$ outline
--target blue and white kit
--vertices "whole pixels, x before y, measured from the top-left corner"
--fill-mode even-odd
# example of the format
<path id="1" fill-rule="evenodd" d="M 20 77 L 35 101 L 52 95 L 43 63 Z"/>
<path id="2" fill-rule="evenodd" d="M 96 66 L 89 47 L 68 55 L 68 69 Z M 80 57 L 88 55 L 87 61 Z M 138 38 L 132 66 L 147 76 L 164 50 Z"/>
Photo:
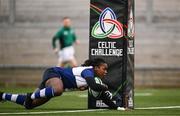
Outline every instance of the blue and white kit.
<path id="1" fill-rule="evenodd" d="M 92 66 L 87 66 L 89 67 L 82 67 L 66 68 L 56 67 L 50 68 L 45 71 L 43 76 L 43 80 L 40 85 L 39 87 L 40 89 L 45 87 L 45 83 L 48 79 L 53 78 L 59 78 L 61 79 L 63 83 L 64 89 L 70 89 L 77 88 L 86 87 L 88 86 L 86 81 L 85 78 L 94 78 L 94 71 Z"/>

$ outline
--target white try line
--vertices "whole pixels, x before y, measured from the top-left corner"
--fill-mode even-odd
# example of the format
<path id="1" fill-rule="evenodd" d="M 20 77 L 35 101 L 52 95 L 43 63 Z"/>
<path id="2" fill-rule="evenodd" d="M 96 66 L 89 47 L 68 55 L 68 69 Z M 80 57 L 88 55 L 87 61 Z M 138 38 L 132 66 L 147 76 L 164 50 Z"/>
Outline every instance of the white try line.
<path id="1" fill-rule="evenodd" d="M 165 106 L 163 107 L 148 107 L 140 108 L 136 108 L 134 109 L 141 110 L 146 110 L 159 109 L 171 109 L 180 108 L 180 106 Z"/>
<path id="2" fill-rule="evenodd" d="M 135 96 L 152 96 L 154 94 L 150 93 L 135 93 Z M 79 96 L 77 97 L 83 98 L 87 98 L 89 96 L 86 94 L 81 94 L 76 96 Z M 71 96 L 72 96 L 72 95 L 71 94 Z"/>
<path id="3" fill-rule="evenodd" d="M 90 112 L 101 111 L 108 110 L 106 109 L 92 109 L 90 110 L 74 110 L 60 111 L 51 111 L 37 112 L 21 112 L 7 113 L 0 113 L 0 115 L 22 115 L 35 114 L 51 114 L 64 113 L 71 113 L 84 112 Z"/>
<path id="4" fill-rule="evenodd" d="M 70 113 L 85 112 L 89 112 L 102 111 L 109 110 L 107 109 L 92 109 L 90 110 L 74 110 L 60 111 L 52 111 L 38 112 L 21 112 L 7 113 L 0 113 L 0 115 L 26 115 L 33 114 L 31 115 L 35 114 L 33 115 L 40 114 L 50 114 L 65 113 Z M 161 109 L 171 109 L 180 108 L 180 106 L 166 106 L 162 107 L 149 107 L 139 108 L 135 108 L 135 110 L 146 110 Z"/>
<path id="5" fill-rule="evenodd" d="M 152 96 L 154 94 L 150 93 L 136 93 L 133 95 L 138 96 Z"/>

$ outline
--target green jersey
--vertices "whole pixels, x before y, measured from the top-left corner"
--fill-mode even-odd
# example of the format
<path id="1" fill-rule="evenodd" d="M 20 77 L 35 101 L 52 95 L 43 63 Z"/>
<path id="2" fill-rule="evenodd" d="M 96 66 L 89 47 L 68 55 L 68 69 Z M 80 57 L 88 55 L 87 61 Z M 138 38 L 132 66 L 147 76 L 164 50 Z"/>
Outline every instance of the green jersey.
<path id="1" fill-rule="evenodd" d="M 73 44 L 76 40 L 76 36 L 73 29 L 69 27 L 62 27 L 56 34 L 53 38 L 52 43 L 53 48 L 56 48 L 56 41 L 58 40 L 60 45 L 60 49 L 62 49 L 66 47 L 72 46 Z"/>

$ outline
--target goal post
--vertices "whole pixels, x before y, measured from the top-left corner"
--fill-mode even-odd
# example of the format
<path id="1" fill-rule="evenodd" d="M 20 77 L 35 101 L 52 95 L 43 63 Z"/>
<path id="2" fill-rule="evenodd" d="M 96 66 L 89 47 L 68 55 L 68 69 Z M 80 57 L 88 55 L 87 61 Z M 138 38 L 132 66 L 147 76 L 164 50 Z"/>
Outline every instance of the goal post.
<path id="1" fill-rule="evenodd" d="M 134 107 L 134 0 L 90 0 L 90 12 L 89 47 L 89 59 L 96 58 L 101 58 L 105 60 L 108 64 L 108 73 L 103 82 L 108 85 L 109 88 L 113 95 L 113 99 L 115 103 L 119 106 L 128 108 L 133 109 Z M 107 107 L 101 100 L 97 100 L 88 95 L 88 108 L 103 108 Z"/>

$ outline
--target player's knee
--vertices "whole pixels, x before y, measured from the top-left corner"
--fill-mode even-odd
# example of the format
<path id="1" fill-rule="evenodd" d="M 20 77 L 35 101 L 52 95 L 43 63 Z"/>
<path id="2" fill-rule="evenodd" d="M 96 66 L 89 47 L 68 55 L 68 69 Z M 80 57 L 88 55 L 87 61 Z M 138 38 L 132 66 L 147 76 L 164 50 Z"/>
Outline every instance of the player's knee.
<path id="1" fill-rule="evenodd" d="M 63 89 L 61 88 L 54 88 L 54 94 L 55 96 L 59 96 L 62 95 L 63 91 Z"/>
<path id="2" fill-rule="evenodd" d="M 54 96 L 59 96 L 63 93 L 64 89 L 63 90 L 63 85 L 62 81 L 58 78 L 52 78 L 48 80 L 47 79 L 46 86 L 49 86 L 53 88 L 54 92 Z"/>

